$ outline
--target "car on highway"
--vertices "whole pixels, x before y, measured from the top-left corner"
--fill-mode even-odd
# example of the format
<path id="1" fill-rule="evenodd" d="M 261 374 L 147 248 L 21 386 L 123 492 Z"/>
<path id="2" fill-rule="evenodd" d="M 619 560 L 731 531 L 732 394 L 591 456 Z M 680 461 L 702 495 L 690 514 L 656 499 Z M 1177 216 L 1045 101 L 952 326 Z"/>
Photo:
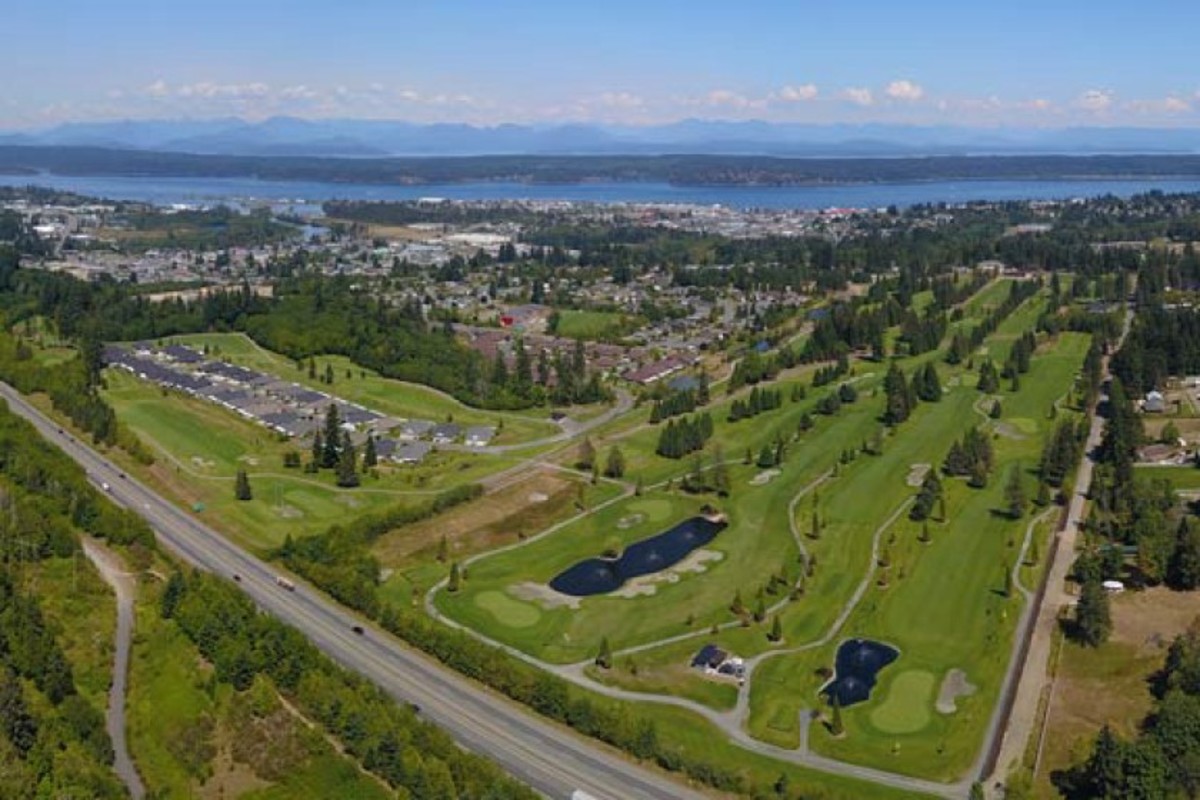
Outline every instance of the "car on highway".
<path id="1" fill-rule="evenodd" d="M 283 576 L 276 576 L 275 581 L 280 587 L 288 591 L 295 591 L 295 585 L 293 581 Z"/>
<path id="2" fill-rule="evenodd" d="M 353 625 L 352 630 L 355 634 L 362 635 L 364 634 L 364 630 L 363 626 L 359 625 Z"/>

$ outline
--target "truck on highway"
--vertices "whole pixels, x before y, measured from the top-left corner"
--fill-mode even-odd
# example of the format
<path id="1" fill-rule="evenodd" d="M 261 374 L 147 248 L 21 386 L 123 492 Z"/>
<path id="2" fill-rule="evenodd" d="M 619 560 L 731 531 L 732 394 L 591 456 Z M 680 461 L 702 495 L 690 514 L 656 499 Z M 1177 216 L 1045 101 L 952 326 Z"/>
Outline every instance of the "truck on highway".
<path id="1" fill-rule="evenodd" d="M 295 585 L 293 581 L 283 576 L 276 576 L 275 581 L 277 585 L 288 591 L 295 591 Z"/>
<path id="2" fill-rule="evenodd" d="M 102 490 L 106 492 L 111 493 L 111 485 L 106 482 L 102 482 L 101 485 Z"/>
<path id="3" fill-rule="evenodd" d="M 589 793 L 581 789 L 575 789 L 571 795 L 570 800 L 599 800 Z"/>

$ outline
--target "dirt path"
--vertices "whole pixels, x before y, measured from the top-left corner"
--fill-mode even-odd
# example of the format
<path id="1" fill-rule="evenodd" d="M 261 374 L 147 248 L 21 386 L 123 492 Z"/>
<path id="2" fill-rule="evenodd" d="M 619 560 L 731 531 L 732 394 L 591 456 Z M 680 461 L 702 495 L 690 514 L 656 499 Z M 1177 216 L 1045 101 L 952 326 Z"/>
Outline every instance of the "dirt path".
<path id="1" fill-rule="evenodd" d="M 129 754 L 126 737 L 125 703 L 129 661 L 134 620 L 134 601 L 136 582 L 134 575 L 126 571 L 118 555 L 87 536 L 81 539 L 84 552 L 114 591 L 117 601 L 117 624 L 115 642 L 115 657 L 106 718 L 106 728 L 112 742 L 114 753 L 114 770 L 136 800 L 145 797 L 145 788 Z"/>

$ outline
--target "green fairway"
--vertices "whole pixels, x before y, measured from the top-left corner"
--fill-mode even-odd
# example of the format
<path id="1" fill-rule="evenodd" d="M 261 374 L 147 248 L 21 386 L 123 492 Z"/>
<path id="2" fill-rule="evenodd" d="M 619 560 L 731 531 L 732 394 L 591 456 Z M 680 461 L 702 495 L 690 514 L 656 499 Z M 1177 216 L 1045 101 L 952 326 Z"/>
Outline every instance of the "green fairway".
<path id="1" fill-rule="evenodd" d="M 908 670 L 896 675 L 888 686 L 884 700 L 872 710 L 869 718 L 872 725 L 883 733 L 892 734 L 905 734 L 917 732 L 926 727 L 930 721 L 936 677 L 930 672 L 921 670 Z"/>
<path id="2" fill-rule="evenodd" d="M 500 624 L 515 628 L 525 628 L 535 624 L 541 616 L 539 609 L 530 603 L 519 601 L 500 591 L 486 591 L 475 595 L 475 603 L 492 614 Z"/>

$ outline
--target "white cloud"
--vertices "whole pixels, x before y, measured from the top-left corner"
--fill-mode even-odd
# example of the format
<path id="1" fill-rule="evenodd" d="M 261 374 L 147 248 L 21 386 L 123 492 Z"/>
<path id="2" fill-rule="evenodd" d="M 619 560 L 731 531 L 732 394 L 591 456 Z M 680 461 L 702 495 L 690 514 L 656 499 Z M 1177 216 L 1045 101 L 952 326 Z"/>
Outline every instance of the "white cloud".
<path id="1" fill-rule="evenodd" d="M 619 109 L 639 109 L 643 107 L 645 103 L 644 99 L 637 95 L 624 91 L 618 92 L 605 92 L 600 95 L 599 100 L 599 105 L 606 108 Z"/>
<path id="2" fill-rule="evenodd" d="M 890 82 L 885 89 L 885 93 L 890 99 L 906 102 L 915 102 L 921 99 L 924 95 L 924 90 L 920 85 L 908 80 L 902 79 Z"/>
<path id="3" fill-rule="evenodd" d="M 787 102 L 801 102 L 810 101 L 816 99 L 819 93 L 817 86 L 811 83 L 797 85 L 786 85 L 781 88 L 778 93 L 778 98 Z"/>
<path id="4" fill-rule="evenodd" d="M 169 88 L 165 81 L 160 78 L 155 81 L 144 88 L 144 93 L 152 97 L 165 97 L 169 92 Z"/>
<path id="5" fill-rule="evenodd" d="M 1171 113 L 1180 113 L 1190 111 L 1191 107 L 1187 101 L 1175 96 L 1169 96 L 1163 102 L 1164 110 Z"/>
<path id="6" fill-rule="evenodd" d="M 715 106 L 728 106 L 736 108 L 743 108 L 747 106 L 750 101 L 742 95 L 732 91 L 723 89 L 717 89 L 711 91 L 706 95 L 705 100 L 707 104 Z"/>
<path id="7" fill-rule="evenodd" d="M 860 106 L 871 106 L 874 102 L 874 98 L 870 89 L 862 87 L 850 87 L 843 90 L 839 96 L 844 100 Z"/>
<path id="8" fill-rule="evenodd" d="M 304 84 L 300 84 L 283 88 L 279 94 L 280 98 L 286 100 L 311 100 L 318 97 L 318 92 Z"/>
<path id="9" fill-rule="evenodd" d="M 260 82 L 255 82 L 243 84 L 216 84 L 211 82 L 204 81 L 182 86 L 176 90 L 176 94 L 182 97 L 216 98 L 221 97 L 239 98 L 246 97 L 256 98 L 265 96 L 270 92 L 270 88 L 267 84 Z"/>
<path id="10" fill-rule="evenodd" d="M 1079 96 L 1076 102 L 1077 106 L 1086 111 L 1096 113 L 1100 113 L 1106 111 L 1112 106 L 1113 100 L 1113 96 L 1112 91 L 1092 89 L 1084 92 Z"/>

